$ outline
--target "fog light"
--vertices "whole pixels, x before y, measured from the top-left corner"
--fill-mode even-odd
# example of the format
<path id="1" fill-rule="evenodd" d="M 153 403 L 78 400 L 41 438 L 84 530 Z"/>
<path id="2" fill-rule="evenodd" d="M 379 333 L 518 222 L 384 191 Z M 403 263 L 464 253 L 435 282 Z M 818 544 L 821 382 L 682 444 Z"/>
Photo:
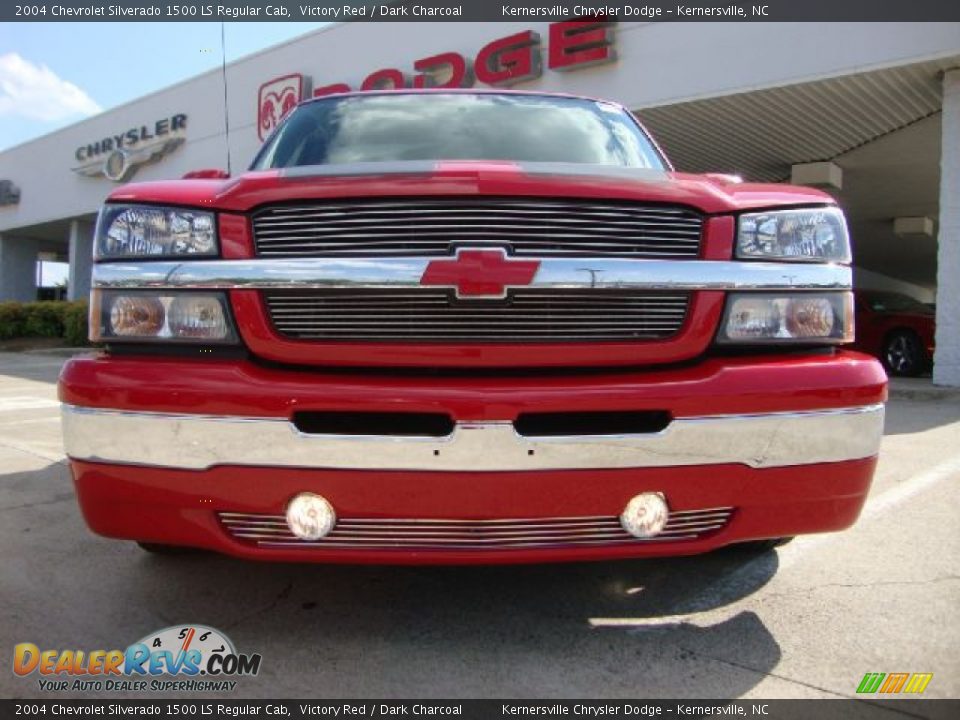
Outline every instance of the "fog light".
<path id="1" fill-rule="evenodd" d="M 310 493 L 301 493 L 292 499 L 286 510 L 286 520 L 291 532 L 299 538 L 306 540 L 317 540 L 327 535 L 333 528 L 336 522 L 336 515 L 334 509 L 324 497 Z"/>
<path id="2" fill-rule="evenodd" d="M 669 513 L 667 504 L 662 494 L 649 492 L 640 494 L 630 499 L 620 517 L 620 521 L 624 530 L 636 538 L 649 538 L 658 535 L 666 525 Z"/>

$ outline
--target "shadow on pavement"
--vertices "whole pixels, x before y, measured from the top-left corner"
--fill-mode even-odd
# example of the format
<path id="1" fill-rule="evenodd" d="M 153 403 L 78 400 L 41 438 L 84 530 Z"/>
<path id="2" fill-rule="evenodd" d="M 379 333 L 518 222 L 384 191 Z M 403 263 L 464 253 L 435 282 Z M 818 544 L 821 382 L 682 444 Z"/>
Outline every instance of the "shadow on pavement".
<path id="1" fill-rule="evenodd" d="M 206 554 L 180 558 L 134 557 L 116 571 L 127 576 L 126 593 L 114 602 L 151 605 L 166 624 L 201 621 L 226 631 L 242 649 L 262 652 L 270 674 L 290 691 L 369 696 L 416 694 L 463 696 L 504 695 L 537 696 L 639 696 L 742 695 L 781 659 L 778 644 L 754 612 L 742 612 L 704 626 L 670 616 L 698 613 L 729 605 L 761 588 L 775 574 L 778 564 L 775 552 L 754 556 L 728 551 L 693 558 L 538 566 L 440 568 L 259 565 Z M 700 684 L 690 684 L 690 672 L 704 675 Z M 133 636 L 148 629 L 130 629 Z"/>

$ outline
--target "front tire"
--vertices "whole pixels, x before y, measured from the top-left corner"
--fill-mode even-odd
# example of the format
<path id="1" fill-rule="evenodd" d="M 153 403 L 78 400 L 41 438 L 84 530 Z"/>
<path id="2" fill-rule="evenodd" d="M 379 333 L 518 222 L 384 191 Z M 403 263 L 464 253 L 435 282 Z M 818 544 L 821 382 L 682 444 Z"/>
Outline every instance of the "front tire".
<path id="1" fill-rule="evenodd" d="M 908 330 L 900 330 L 890 334 L 884 342 L 881 358 L 885 367 L 890 374 L 895 376 L 912 377 L 919 375 L 926 368 L 927 362 L 926 353 L 920 340 L 916 333 Z"/>

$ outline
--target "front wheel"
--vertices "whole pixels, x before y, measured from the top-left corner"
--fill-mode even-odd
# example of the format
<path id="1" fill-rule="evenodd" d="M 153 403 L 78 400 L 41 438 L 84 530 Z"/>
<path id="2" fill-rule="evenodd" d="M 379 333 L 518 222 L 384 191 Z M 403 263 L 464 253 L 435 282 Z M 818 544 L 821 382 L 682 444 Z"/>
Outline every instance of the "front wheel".
<path id="1" fill-rule="evenodd" d="M 891 333 L 885 341 L 882 354 L 883 364 L 891 374 L 897 376 L 912 377 L 920 374 L 926 366 L 926 353 L 918 336 L 912 331 L 903 330 Z"/>

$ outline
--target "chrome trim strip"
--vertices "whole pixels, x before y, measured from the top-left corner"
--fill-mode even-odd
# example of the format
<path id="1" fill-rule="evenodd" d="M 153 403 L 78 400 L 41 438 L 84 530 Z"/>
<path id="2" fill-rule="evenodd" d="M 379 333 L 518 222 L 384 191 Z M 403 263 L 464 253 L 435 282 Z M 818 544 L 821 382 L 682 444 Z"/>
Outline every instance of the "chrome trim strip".
<path id="1" fill-rule="evenodd" d="M 368 258 L 332 259 L 316 258 L 239 260 L 150 261 L 94 264 L 92 285 L 96 288 L 205 289 L 280 289 L 369 288 L 396 289 L 420 287 L 420 279 L 432 258 Z M 540 267 L 528 288 L 574 289 L 715 290 L 842 290 L 852 288 L 852 269 L 842 265 L 774 262 L 747 262 L 696 260 L 640 260 L 613 258 L 540 258 Z"/>
<path id="2" fill-rule="evenodd" d="M 282 544 L 289 547 L 318 548 L 330 547 L 451 549 L 462 548 L 498 549 L 536 545 L 559 547 L 584 543 L 623 544 L 688 539 L 702 536 L 723 529 L 729 522 L 736 508 L 726 507 L 709 510 L 688 510 L 671 512 L 663 532 L 652 539 L 637 539 L 625 532 L 616 516 L 588 516 L 568 518 L 543 517 L 539 518 L 455 519 L 405 518 L 339 518 L 330 534 L 318 541 L 305 541 L 294 536 L 282 515 L 219 512 L 218 517 L 222 526 L 232 537 L 264 547 Z"/>
<path id="3" fill-rule="evenodd" d="M 65 450 L 69 457 L 79 460 L 201 470 L 218 465 L 277 466 L 336 469 L 456 471 L 461 472 L 660 467 L 736 463 L 758 468 L 809 464 L 865 458 L 877 454 L 883 430 L 884 410 L 883 404 L 817 411 L 679 418 L 659 433 L 627 435 L 548 437 L 521 437 L 509 421 L 458 423 L 451 435 L 440 438 L 373 436 L 310 435 L 299 432 L 287 419 L 130 412 L 62 405 Z"/>

